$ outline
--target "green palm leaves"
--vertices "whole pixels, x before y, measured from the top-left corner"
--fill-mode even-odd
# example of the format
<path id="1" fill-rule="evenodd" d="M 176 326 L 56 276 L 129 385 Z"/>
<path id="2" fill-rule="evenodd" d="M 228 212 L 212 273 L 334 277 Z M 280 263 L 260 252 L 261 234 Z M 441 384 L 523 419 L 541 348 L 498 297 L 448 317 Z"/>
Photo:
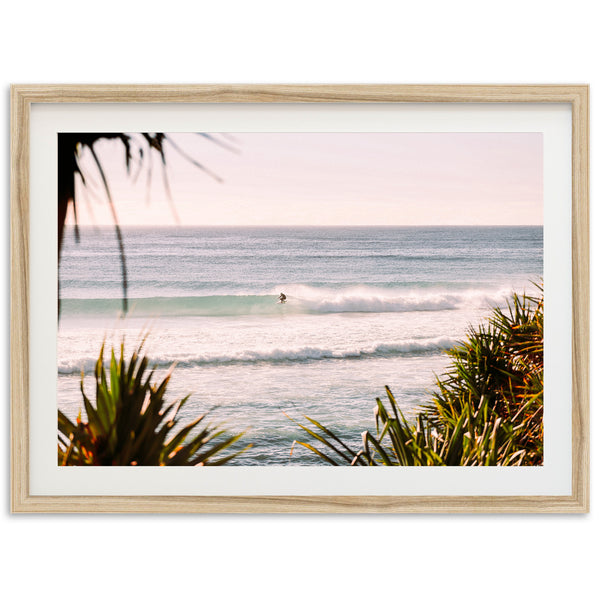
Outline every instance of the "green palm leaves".
<path id="1" fill-rule="evenodd" d="M 96 391 L 96 406 L 86 397 L 82 377 L 81 388 L 87 421 L 83 421 L 80 415 L 74 423 L 58 410 L 58 465 L 144 465 L 148 466 L 223 465 L 247 448 L 223 456 L 223 451 L 239 440 L 243 434 L 231 435 L 217 426 L 205 423 L 207 412 L 181 428 L 178 415 L 190 396 L 167 404 L 164 399 L 171 372 L 158 384 L 151 383 L 154 371 L 148 369 L 148 358 L 140 355 L 141 347 L 133 353 L 128 363 L 123 357 L 124 349 L 122 344 L 119 359 L 112 350 L 108 373 L 103 364 L 104 345 L 101 350 L 95 369 Z"/>
<path id="2" fill-rule="evenodd" d="M 321 450 L 306 442 L 296 441 L 332 465 L 463 466 L 492 466 L 540 465 L 543 461 L 543 296 L 539 297 L 513 295 L 505 310 L 495 309 L 488 322 L 469 330 L 466 340 L 447 352 L 452 358 L 452 364 L 446 374 L 437 380 L 437 390 L 429 404 L 421 408 L 414 421 L 409 423 L 402 413 L 391 391 L 386 386 L 387 404 L 377 397 L 375 411 L 375 433 L 364 431 L 361 447 L 353 449 L 336 434 L 313 419 L 306 417 L 312 427 L 293 421 L 325 448 Z"/>
<path id="3" fill-rule="evenodd" d="M 435 423 L 454 423 L 470 406 L 475 420 L 468 433 L 478 439 L 490 445 L 489 454 L 477 457 L 467 456 L 475 464 L 542 464 L 543 457 L 543 297 L 519 296 L 514 294 L 505 311 L 496 308 L 488 323 L 470 330 L 466 341 L 448 352 L 453 359 L 452 367 L 444 377 L 438 380 L 438 390 L 433 399 L 433 419 Z"/>

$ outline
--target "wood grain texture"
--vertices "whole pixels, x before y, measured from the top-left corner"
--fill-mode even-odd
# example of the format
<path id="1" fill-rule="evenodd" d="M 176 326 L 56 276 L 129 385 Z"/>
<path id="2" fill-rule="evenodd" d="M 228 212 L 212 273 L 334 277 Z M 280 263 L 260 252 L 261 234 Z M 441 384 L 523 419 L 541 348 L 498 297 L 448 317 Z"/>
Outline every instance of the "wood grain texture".
<path id="1" fill-rule="evenodd" d="M 11 314 L 10 318 L 11 336 L 10 342 L 11 362 L 11 498 L 11 505 L 14 510 L 25 504 L 29 494 L 29 334 L 29 314 L 28 310 L 29 298 L 29 108 L 24 96 L 14 88 L 11 91 L 11 269 Z"/>
<path id="2" fill-rule="evenodd" d="M 300 102 L 491 102 L 574 102 L 586 86 L 560 85 L 381 85 L 218 85 L 14 85 L 13 90 L 28 102 L 60 103 L 65 102 L 102 102 L 117 103 L 130 102 L 161 103 L 180 102 L 197 103 L 234 102 L 238 103 L 265 102 L 293 103 Z"/>
<path id="3" fill-rule="evenodd" d="M 589 91 L 584 85 L 180 85 L 16 85 L 11 88 L 11 483 L 11 509 L 17 513 L 105 512 L 112 513 L 241 513 L 390 513 L 491 513 L 535 512 L 540 513 L 577 513 L 589 511 Z M 29 494 L 29 198 L 29 162 L 30 108 L 32 103 L 58 103 L 62 102 L 145 103 L 286 102 L 380 102 L 535 102 L 568 103 L 572 106 L 572 269 L 572 365 L 573 369 L 572 400 L 572 492 L 570 496 L 233 496 L 219 497 L 197 496 L 33 496 Z"/>
<path id="4" fill-rule="evenodd" d="M 67 512 L 90 513 L 96 512 L 119 513 L 219 513 L 223 514 L 242 513 L 463 513 L 573 513 L 586 512 L 578 501 L 566 496 L 343 496 L 134 496 L 28 496 L 23 503 L 13 508 L 13 512 L 40 513 L 63 513 Z"/>
<path id="5" fill-rule="evenodd" d="M 589 89 L 585 87 L 572 103 L 572 268 L 573 272 L 572 291 L 572 368 L 573 372 L 572 395 L 572 492 L 581 504 L 585 512 L 589 511 L 589 466 L 590 451 L 589 428 L 590 419 L 589 406 L 589 202 Z"/>

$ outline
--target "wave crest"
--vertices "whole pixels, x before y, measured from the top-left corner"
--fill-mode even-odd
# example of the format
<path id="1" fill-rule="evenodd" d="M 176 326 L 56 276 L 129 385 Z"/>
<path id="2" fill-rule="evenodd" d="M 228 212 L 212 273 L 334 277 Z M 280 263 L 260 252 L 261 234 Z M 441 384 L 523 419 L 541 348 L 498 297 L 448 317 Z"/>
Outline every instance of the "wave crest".
<path id="1" fill-rule="evenodd" d="M 247 350 L 229 354 L 201 353 L 194 355 L 166 356 L 159 357 L 153 362 L 154 366 L 167 368 L 175 363 L 179 366 L 187 367 L 207 365 L 234 364 L 302 362 L 324 360 L 349 359 L 360 359 L 407 354 L 413 355 L 426 353 L 439 352 L 449 349 L 455 345 L 456 341 L 448 337 L 436 337 L 438 338 L 412 339 L 395 342 L 380 343 L 356 348 L 338 348 L 316 347 L 309 346 L 286 349 L 282 348 Z M 58 369 L 59 374 L 74 374 L 82 372 L 90 373 L 94 371 L 97 358 L 90 357 L 85 359 L 77 361 L 67 359 L 59 360 Z"/>
<path id="2" fill-rule="evenodd" d="M 279 304 L 276 299 L 279 293 L 252 295 L 225 295 L 129 298 L 130 315 L 141 317 L 174 316 L 227 316 L 346 313 L 352 312 L 365 313 L 408 312 L 454 310 L 467 306 L 484 307 L 500 303 L 509 294 L 508 290 L 487 291 L 481 290 L 426 292 L 365 288 L 348 289 L 343 291 L 322 289 L 305 286 L 293 286 L 284 288 L 289 300 L 284 304 Z M 113 316 L 121 312 L 121 299 L 83 298 L 66 298 L 62 300 L 63 314 L 73 316 Z"/>

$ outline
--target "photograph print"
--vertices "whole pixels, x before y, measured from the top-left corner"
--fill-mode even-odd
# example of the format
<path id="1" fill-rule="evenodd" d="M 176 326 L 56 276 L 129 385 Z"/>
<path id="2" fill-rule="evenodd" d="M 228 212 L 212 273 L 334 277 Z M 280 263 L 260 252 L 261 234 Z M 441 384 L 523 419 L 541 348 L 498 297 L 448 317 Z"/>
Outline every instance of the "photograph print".
<path id="1" fill-rule="evenodd" d="M 58 315 L 57 354 L 58 466 L 534 466 L 543 464 L 543 135 L 539 133 L 248 133 L 58 133 Z"/>

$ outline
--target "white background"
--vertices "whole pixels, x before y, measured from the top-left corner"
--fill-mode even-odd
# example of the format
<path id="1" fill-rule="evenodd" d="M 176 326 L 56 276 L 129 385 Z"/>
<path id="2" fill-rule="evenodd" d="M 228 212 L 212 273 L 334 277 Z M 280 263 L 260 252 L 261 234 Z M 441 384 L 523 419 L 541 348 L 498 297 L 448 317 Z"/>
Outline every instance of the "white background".
<path id="1" fill-rule="evenodd" d="M 475 1 L 369 2 L 260 2 L 114 2 L 89 3 L 79 2 L 11 2 L 4 7 L 0 43 L 3 112 L 0 168 L 5 195 L 2 264 L 5 285 L 1 379 L 5 382 L 2 510 L 0 517 L 2 590 L 19 598 L 138 598 L 206 597 L 285 598 L 363 597 L 523 598 L 594 597 L 599 586 L 597 575 L 600 529 L 594 474 L 599 445 L 592 442 L 592 513 L 585 516 L 386 516 L 74 516 L 9 516 L 8 373 L 8 297 L 9 83 L 232 83 L 592 83 L 592 146 L 597 138 L 599 98 L 594 92 L 600 80 L 597 58 L 599 48 L 595 2 L 575 1 L 561 3 L 528 1 L 489 3 Z M 592 439 L 599 431 L 595 409 L 597 378 L 592 376 Z M 592 243 L 592 306 L 597 298 L 597 278 L 594 273 L 597 244 Z M 592 201 L 592 238 L 600 227 Z M 592 342 L 592 373 L 597 365 L 597 343 Z M 592 339 L 598 338 L 598 324 L 592 312 Z"/>

